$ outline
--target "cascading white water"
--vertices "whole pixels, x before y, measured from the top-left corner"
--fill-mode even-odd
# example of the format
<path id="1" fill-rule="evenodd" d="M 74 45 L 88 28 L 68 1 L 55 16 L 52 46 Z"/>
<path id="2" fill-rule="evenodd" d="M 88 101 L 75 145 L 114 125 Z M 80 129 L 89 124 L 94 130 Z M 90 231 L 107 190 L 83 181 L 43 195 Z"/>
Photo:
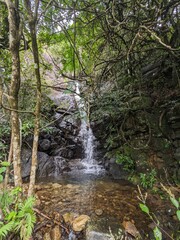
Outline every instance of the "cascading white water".
<path id="1" fill-rule="evenodd" d="M 90 165 L 94 165 L 96 163 L 94 159 L 94 147 L 95 149 L 94 142 L 95 138 L 93 134 L 92 129 L 87 124 L 85 120 L 82 120 L 81 125 L 81 127 L 79 135 L 81 137 L 83 145 L 84 151 L 85 156 L 84 157 L 83 163 L 87 164 L 87 166 Z"/>
<path id="2" fill-rule="evenodd" d="M 90 172 L 99 171 L 99 167 L 94 157 L 95 143 L 95 137 L 94 137 L 92 129 L 91 129 L 88 117 L 86 110 L 85 102 L 84 101 L 80 96 L 79 84 L 77 81 L 76 86 L 76 94 L 75 98 L 78 105 L 79 110 L 81 119 L 81 125 L 79 135 L 81 139 L 83 144 L 84 154 L 84 158 L 82 162 L 85 166 L 86 168 L 86 172 Z"/>

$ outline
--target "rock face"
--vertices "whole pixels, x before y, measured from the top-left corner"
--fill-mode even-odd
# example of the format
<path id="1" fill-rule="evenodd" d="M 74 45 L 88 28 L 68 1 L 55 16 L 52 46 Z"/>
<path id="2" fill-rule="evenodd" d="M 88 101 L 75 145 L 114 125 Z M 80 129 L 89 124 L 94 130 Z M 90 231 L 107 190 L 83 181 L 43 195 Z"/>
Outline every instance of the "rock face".
<path id="1" fill-rule="evenodd" d="M 70 171 L 75 167 L 77 167 L 73 164 L 77 161 L 73 161 L 82 156 L 82 144 L 78 136 L 79 130 L 80 122 L 73 113 L 77 109 L 75 101 L 73 95 L 67 95 L 63 94 L 60 96 L 58 96 L 54 103 L 58 104 L 57 109 L 54 113 L 54 123 L 46 130 L 44 130 L 40 133 L 39 144 L 37 173 L 37 177 L 57 176 L 62 173 Z M 30 174 L 31 158 L 31 149 L 23 146 L 22 155 L 22 174 L 23 178 L 27 178 Z M 31 147 L 32 145 L 32 139 L 29 135 L 26 140 Z"/>
<path id="2" fill-rule="evenodd" d="M 172 96 L 167 99 L 161 99 L 161 102 L 155 105 L 154 102 L 153 97 L 147 97 L 140 103 L 139 98 L 129 96 L 129 103 L 133 114 L 127 114 L 125 116 L 123 110 L 118 116 L 118 121 L 114 120 L 116 123 L 116 128 L 120 130 L 118 134 L 115 130 L 112 133 L 111 131 L 104 132 L 104 126 L 111 126 L 114 130 L 113 125 L 111 117 L 105 116 L 102 119 L 95 122 L 93 129 L 95 136 L 100 143 L 99 150 L 102 153 L 101 158 L 106 169 L 114 179 L 127 179 L 128 175 L 128 168 L 134 170 L 138 173 L 143 173 L 147 174 L 153 169 L 155 169 L 159 177 L 166 178 L 164 169 L 168 169 L 168 173 L 172 178 L 177 180 L 180 179 L 180 164 L 179 166 L 180 158 L 180 104 L 178 96 L 176 94 L 174 98 Z M 118 165 L 116 161 L 121 154 L 121 161 Z M 135 164 L 131 167 L 131 160 Z M 107 149 L 110 156 L 107 157 Z M 112 136 L 108 143 L 107 139 Z"/>

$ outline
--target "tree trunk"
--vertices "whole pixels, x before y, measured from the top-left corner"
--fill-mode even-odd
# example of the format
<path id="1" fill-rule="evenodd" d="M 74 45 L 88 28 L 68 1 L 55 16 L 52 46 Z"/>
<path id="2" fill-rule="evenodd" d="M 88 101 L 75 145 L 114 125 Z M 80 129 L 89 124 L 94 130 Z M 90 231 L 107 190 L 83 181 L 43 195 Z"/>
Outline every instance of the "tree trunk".
<path id="1" fill-rule="evenodd" d="M 18 10 L 19 4 L 18 0 L 15 1 L 15 5 L 11 0 L 5 0 L 8 10 L 9 32 L 9 42 L 10 50 L 12 58 L 12 74 L 9 95 L 9 101 L 11 109 L 13 109 L 11 112 L 11 120 L 12 136 L 13 136 L 11 144 L 12 144 L 13 159 L 14 175 L 14 180 L 15 186 L 21 186 L 22 184 L 21 171 L 21 156 L 20 135 L 20 126 L 19 122 L 18 105 L 18 97 L 20 86 L 20 64 L 19 49 L 20 43 L 19 28 L 19 24 L 20 20 Z"/>
<path id="2" fill-rule="evenodd" d="M 31 4 L 30 0 L 24 0 L 27 13 L 30 31 L 32 43 L 32 47 L 34 62 L 35 74 L 37 87 L 36 90 L 37 91 L 36 96 L 35 118 L 34 127 L 34 136 L 32 153 L 32 157 L 31 170 L 29 188 L 28 192 L 28 196 L 29 196 L 33 195 L 36 176 L 37 160 L 38 142 L 39 138 L 40 120 L 41 99 L 41 79 L 40 75 L 39 58 L 39 54 L 37 41 L 36 34 L 36 30 L 37 12 L 39 4 L 39 1 L 36 2 L 35 11 L 34 17 L 31 8 Z"/>
<path id="3" fill-rule="evenodd" d="M 13 155 L 13 145 L 12 147 L 13 141 L 13 137 L 11 133 L 11 142 L 9 152 L 8 159 L 8 163 L 11 164 L 12 163 Z M 6 188 L 8 184 L 9 181 L 10 167 L 9 165 L 6 169 L 6 172 L 4 180 L 4 188 Z"/>

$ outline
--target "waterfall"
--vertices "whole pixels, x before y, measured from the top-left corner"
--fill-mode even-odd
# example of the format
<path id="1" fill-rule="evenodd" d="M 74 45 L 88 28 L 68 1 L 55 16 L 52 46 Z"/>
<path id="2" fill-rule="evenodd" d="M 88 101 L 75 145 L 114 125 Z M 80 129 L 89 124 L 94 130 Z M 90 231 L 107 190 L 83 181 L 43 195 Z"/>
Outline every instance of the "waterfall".
<path id="1" fill-rule="evenodd" d="M 96 161 L 94 157 L 95 143 L 95 138 L 93 134 L 93 132 L 90 126 L 89 119 L 86 110 L 86 105 L 84 101 L 80 96 L 79 84 L 77 81 L 76 86 L 76 94 L 75 99 L 77 103 L 78 106 L 81 119 L 81 123 L 79 135 L 82 141 L 84 152 L 84 158 L 82 162 L 86 168 L 86 169 L 88 172 L 93 171 L 96 169 L 97 171 L 98 166 Z"/>

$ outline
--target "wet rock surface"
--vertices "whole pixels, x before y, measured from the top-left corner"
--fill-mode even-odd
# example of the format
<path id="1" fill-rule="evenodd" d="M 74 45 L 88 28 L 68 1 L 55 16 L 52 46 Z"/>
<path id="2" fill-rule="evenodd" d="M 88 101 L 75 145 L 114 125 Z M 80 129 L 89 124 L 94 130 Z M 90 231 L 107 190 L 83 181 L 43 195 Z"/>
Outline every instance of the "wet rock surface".
<path id="1" fill-rule="evenodd" d="M 65 95 L 61 94 L 56 96 L 55 104 L 57 105 L 57 109 L 54 113 L 53 123 L 49 126 L 47 131 L 43 130 L 40 134 L 38 152 L 37 178 L 42 177 L 55 176 L 61 173 L 70 171 L 75 168 L 74 163 L 73 165 L 75 159 L 82 157 L 83 152 L 81 140 L 78 135 L 79 133 L 80 121 L 72 112 L 77 111 L 77 107 L 74 99 L 74 95 Z M 25 140 L 27 146 L 23 146 L 22 153 L 22 175 L 24 179 L 28 178 L 30 174 L 32 143 L 33 140 L 31 136 L 28 136 Z"/>
<path id="2" fill-rule="evenodd" d="M 107 116 L 98 121 L 95 121 L 93 125 L 93 129 L 95 136 L 99 141 L 98 151 L 101 152 L 101 158 L 104 166 L 111 176 L 115 179 L 127 179 L 128 173 L 123 168 L 123 164 L 119 165 L 112 157 L 116 155 L 117 152 L 125 156 L 128 156 L 134 163 L 134 170 L 138 173 L 146 173 L 147 169 L 156 169 L 157 175 L 163 179 L 167 177 L 163 169 L 168 169 L 168 177 L 179 182 L 180 176 L 180 167 L 179 163 L 180 157 L 180 101 L 178 94 L 175 99 L 171 98 L 163 99 L 157 105 L 153 105 L 143 111 L 136 104 L 136 110 L 131 114 L 124 116 L 123 112 L 119 114 L 116 123 L 119 130 L 119 136 L 115 137 L 109 145 L 107 143 L 108 133 L 104 132 L 104 126 L 113 124 L 111 122 L 111 118 Z M 137 99 L 132 97 L 133 101 L 131 101 L 131 96 L 129 96 L 130 100 L 130 103 L 138 101 Z M 107 156 L 107 150 L 112 155 Z M 143 106 L 143 100 L 140 105 Z"/>

